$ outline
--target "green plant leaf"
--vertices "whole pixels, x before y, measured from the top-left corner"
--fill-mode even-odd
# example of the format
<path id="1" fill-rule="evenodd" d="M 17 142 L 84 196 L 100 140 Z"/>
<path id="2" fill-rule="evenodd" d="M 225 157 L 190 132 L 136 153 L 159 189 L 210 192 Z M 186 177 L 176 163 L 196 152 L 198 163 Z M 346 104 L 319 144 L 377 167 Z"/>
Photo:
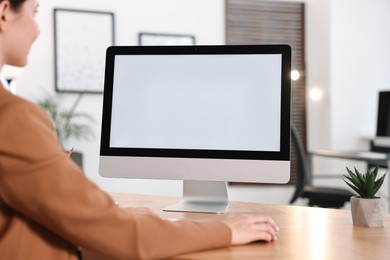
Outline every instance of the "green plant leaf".
<path id="1" fill-rule="evenodd" d="M 361 189 L 359 189 L 355 186 L 351 184 L 345 180 L 344 181 L 345 183 L 356 192 L 362 197 L 365 195 L 361 193 Z"/>
<path id="2" fill-rule="evenodd" d="M 345 175 L 344 176 L 345 179 L 343 180 L 348 184 L 349 183 L 351 185 L 356 186 L 354 187 L 358 188 L 356 184 L 355 185 L 354 180 L 352 177 Z M 345 180 L 346 178 L 347 180 Z M 346 181 L 348 180 L 348 182 Z"/>
<path id="3" fill-rule="evenodd" d="M 384 175 L 377 180 L 375 181 L 373 191 L 373 195 L 374 197 L 377 192 L 378 192 L 382 185 L 384 181 L 386 174 L 386 172 Z"/>
<path id="4" fill-rule="evenodd" d="M 347 167 L 346 168 L 349 175 L 344 175 L 344 182 L 352 189 L 359 194 L 362 198 L 374 198 L 376 193 L 378 192 L 380 188 L 383 184 L 386 173 L 381 177 L 377 180 L 379 165 L 375 167 L 367 170 L 365 174 L 360 173 L 354 166 L 354 173 Z"/>
<path id="5" fill-rule="evenodd" d="M 355 185 L 358 189 L 362 189 L 363 185 L 364 182 L 359 178 L 357 174 L 354 173 L 347 168 L 347 170 L 350 175 L 350 179 L 351 183 Z"/>
<path id="6" fill-rule="evenodd" d="M 344 182 L 362 197 L 365 198 L 373 198 L 383 184 L 386 173 L 381 177 L 377 180 L 379 165 L 371 169 L 367 169 L 366 174 L 361 174 L 355 167 L 354 170 L 356 172 L 352 172 L 347 166 L 346 168 L 349 175 L 344 175 Z"/>
<path id="7" fill-rule="evenodd" d="M 374 181 L 376 179 L 378 172 L 378 170 L 379 166 L 375 166 L 377 167 L 373 168 L 371 172 L 374 176 Z"/>
<path id="8" fill-rule="evenodd" d="M 373 196 L 373 190 L 375 181 L 375 177 L 373 173 L 368 170 L 365 176 L 366 176 L 366 182 L 364 183 L 363 190 L 364 195 L 365 193 L 365 198 L 372 198 Z"/>
<path id="9" fill-rule="evenodd" d="M 366 176 L 360 173 L 356 168 L 355 166 L 354 169 L 356 173 L 356 174 L 359 178 L 360 179 L 360 183 L 365 183 L 365 180 Z"/>

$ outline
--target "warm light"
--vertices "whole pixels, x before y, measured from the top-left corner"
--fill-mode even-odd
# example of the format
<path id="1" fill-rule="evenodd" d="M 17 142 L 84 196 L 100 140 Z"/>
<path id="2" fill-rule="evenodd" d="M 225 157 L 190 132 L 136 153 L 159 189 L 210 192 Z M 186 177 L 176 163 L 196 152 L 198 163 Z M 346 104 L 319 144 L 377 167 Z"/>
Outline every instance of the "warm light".
<path id="1" fill-rule="evenodd" d="M 291 80 L 295 81 L 299 79 L 300 78 L 300 74 L 298 70 L 292 70 L 291 73 Z"/>
<path id="2" fill-rule="evenodd" d="M 318 88 L 314 88 L 312 89 L 311 90 L 309 94 L 310 98 L 310 99 L 314 101 L 318 101 L 322 99 L 323 95 L 322 90 Z"/>
<path id="3" fill-rule="evenodd" d="M 308 222 L 304 225 L 308 226 L 309 234 L 306 235 L 317 239 L 309 241 L 306 247 L 306 250 L 309 256 L 309 259 L 323 260 L 327 260 L 327 243 L 331 243 L 330 238 L 331 237 L 328 232 L 331 228 L 331 224 L 329 220 L 329 212 L 325 211 L 322 209 L 316 209 L 312 210 L 309 215 Z M 323 243 L 318 243 L 319 240 Z"/>

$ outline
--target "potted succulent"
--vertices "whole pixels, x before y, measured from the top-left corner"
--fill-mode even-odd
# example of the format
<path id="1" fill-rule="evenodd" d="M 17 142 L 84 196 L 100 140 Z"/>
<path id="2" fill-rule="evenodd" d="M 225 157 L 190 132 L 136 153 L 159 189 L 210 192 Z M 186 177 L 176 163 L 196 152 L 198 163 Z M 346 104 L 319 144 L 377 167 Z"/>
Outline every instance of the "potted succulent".
<path id="1" fill-rule="evenodd" d="M 383 221 L 385 213 L 384 202 L 382 198 L 375 196 L 383 184 L 386 173 L 385 173 L 379 178 L 377 178 L 379 165 L 374 168 L 370 169 L 369 168 L 365 174 L 360 173 L 355 167 L 354 172 L 347 168 L 348 175 L 344 175 L 346 184 L 354 190 L 360 196 L 352 196 L 350 200 L 351 206 L 351 212 L 354 226 L 379 227 L 383 226 Z"/>
<path id="2" fill-rule="evenodd" d="M 58 98 L 52 96 L 48 96 L 37 102 L 48 114 L 52 121 L 58 137 L 60 142 L 65 150 L 71 149 L 73 145 L 70 145 L 70 147 L 64 147 L 68 145 L 69 139 L 80 140 L 87 140 L 93 136 L 93 129 L 89 124 L 95 120 L 88 114 L 81 112 L 77 112 L 76 109 L 79 104 L 83 94 L 81 93 L 69 109 L 65 109 L 60 106 Z M 74 151 L 70 157 L 82 168 L 82 155 L 80 152 Z"/>

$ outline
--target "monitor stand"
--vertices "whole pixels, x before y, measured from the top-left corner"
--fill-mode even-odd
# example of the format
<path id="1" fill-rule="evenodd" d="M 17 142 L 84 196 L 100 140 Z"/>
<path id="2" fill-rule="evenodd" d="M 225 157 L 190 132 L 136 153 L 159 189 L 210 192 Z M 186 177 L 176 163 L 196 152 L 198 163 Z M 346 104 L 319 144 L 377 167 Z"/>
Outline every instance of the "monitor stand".
<path id="1" fill-rule="evenodd" d="M 218 181 L 195 181 L 183 180 L 183 196 L 182 200 L 178 203 L 163 209 L 164 211 L 187 212 L 210 213 L 219 214 L 223 214 L 227 212 L 229 206 L 228 201 L 227 186 L 226 182 Z"/>

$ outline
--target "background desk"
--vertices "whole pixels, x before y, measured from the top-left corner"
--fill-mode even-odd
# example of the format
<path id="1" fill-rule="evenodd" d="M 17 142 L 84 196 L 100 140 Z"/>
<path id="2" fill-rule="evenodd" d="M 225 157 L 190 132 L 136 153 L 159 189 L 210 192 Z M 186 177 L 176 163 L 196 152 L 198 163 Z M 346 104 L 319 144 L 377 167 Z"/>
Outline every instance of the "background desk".
<path id="1" fill-rule="evenodd" d="M 342 159 L 356 160 L 365 162 L 369 165 L 379 165 L 390 169 L 390 154 L 386 153 L 375 152 L 363 151 L 344 151 L 324 150 L 316 150 L 308 152 L 308 165 L 310 169 L 312 166 L 312 156 L 326 157 Z M 390 185 L 390 179 L 389 182 Z"/>
<path id="2" fill-rule="evenodd" d="M 352 219 L 349 210 L 342 210 L 304 207 L 285 205 L 272 205 L 238 202 L 231 202 L 229 212 L 225 215 L 220 215 L 189 213 L 181 213 L 163 212 L 161 209 L 178 201 L 178 198 L 154 196 L 125 194 L 112 194 L 113 198 L 118 201 L 121 207 L 149 207 L 163 218 L 172 219 L 194 220 L 209 219 L 225 219 L 238 214 L 268 214 L 276 221 L 280 228 L 280 233 L 277 241 L 269 243 L 258 242 L 243 246 L 232 247 L 193 253 L 178 256 L 172 259 L 244 259 L 311 260 L 364 259 L 390 259 L 390 213 L 385 216 L 385 226 L 381 228 L 372 228 L 356 227 L 352 225 Z"/>
<path id="3" fill-rule="evenodd" d="M 313 169 L 312 171 L 313 158 L 314 156 L 341 159 L 353 160 L 362 161 L 366 162 L 368 167 L 374 165 L 378 165 L 382 167 L 386 167 L 388 172 L 390 169 L 390 154 L 388 153 L 375 152 L 361 151 L 344 151 L 322 150 L 317 150 L 308 152 L 307 160 L 309 172 L 311 176 L 308 177 L 313 178 Z M 389 194 L 390 192 L 390 177 L 388 173 L 385 179 L 385 183 L 387 180 L 388 189 Z M 388 210 L 390 213 L 390 194 L 387 195 Z M 310 178 L 309 182 L 313 181 Z M 360 171 L 364 173 L 366 171 Z M 318 177 L 321 175 L 317 175 Z"/>

